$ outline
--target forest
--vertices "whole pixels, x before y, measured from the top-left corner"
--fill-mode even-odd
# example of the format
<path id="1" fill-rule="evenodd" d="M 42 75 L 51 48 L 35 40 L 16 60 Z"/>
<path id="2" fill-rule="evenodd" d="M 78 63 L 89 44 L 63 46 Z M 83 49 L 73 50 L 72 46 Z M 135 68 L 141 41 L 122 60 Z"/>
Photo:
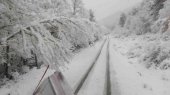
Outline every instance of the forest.
<path id="1" fill-rule="evenodd" d="M 170 0 L 98 0 L 40 0 L 0 0 L 0 95 L 39 95 L 39 93 L 46 93 L 40 95 L 67 95 L 146 95 L 170 95 L 170 32 Z M 129 5 L 125 4 L 128 1 Z M 129 7 L 131 3 L 133 6 Z M 108 18 L 104 16 L 109 15 Z M 114 11 L 112 16 L 111 12 Z"/>
<path id="2" fill-rule="evenodd" d="M 88 47 L 88 46 L 101 38 L 101 36 L 105 34 L 107 30 L 102 26 L 98 25 L 95 21 L 95 19 L 93 11 L 85 9 L 82 0 L 40 0 L 42 1 L 36 0 L 0 0 L 0 68 L 0 72 L 1 78 L 6 77 L 12 79 L 12 72 L 24 73 L 23 66 L 27 66 L 30 68 L 35 67 L 39 68 L 43 64 L 50 65 L 50 67 L 58 70 L 59 66 L 63 66 L 68 63 L 71 58 L 73 53 L 78 50 L 82 48 Z"/>

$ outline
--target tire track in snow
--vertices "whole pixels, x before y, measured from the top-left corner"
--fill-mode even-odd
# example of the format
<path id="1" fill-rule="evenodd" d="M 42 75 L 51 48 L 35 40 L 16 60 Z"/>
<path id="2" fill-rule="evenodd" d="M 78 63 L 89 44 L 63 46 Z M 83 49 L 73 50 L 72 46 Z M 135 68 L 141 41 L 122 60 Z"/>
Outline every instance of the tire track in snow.
<path id="1" fill-rule="evenodd" d="M 107 55 L 107 51 L 108 39 L 107 42 L 104 46 L 98 59 L 97 60 L 95 65 L 88 76 L 78 94 L 79 95 L 104 95 L 105 93 L 104 94 L 105 89 L 106 69 Z"/>
<path id="2" fill-rule="evenodd" d="M 103 48 L 105 45 L 107 39 L 106 38 L 102 45 L 95 59 L 92 64 L 84 75 L 76 88 L 74 92 L 75 95 L 77 95 L 80 90 L 82 87 L 85 81 L 94 67 L 96 63 L 96 62 L 98 59 L 103 49 Z"/>
<path id="3" fill-rule="evenodd" d="M 107 58 L 106 62 L 107 60 L 106 65 L 106 78 L 105 85 L 105 89 L 104 93 L 106 93 L 103 95 L 111 95 L 111 84 L 110 71 L 110 56 L 109 52 L 110 40 L 109 41 L 107 47 L 107 54 L 106 58 L 107 56 L 106 60 Z"/>

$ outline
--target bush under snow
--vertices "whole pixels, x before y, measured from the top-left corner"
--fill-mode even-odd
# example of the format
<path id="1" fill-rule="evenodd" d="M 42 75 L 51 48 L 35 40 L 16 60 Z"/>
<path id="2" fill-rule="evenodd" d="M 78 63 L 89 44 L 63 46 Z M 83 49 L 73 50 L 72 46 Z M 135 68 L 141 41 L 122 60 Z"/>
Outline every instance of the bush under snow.
<path id="1" fill-rule="evenodd" d="M 170 45 L 169 40 L 164 40 L 164 37 L 161 38 L 159 35 L 151 35 L 145 36 L 147 35 L 140 37 L 139 40 L 141 40 L 142 38 L 143 41 L 139 43 L 136 43 L 133 47 L 132 46 L 129 50 L 127 54 L 129 58 L 137 58 L 139 62 L 139 63 L 144 64 L 145 67 L 146 65 L 146 68 L 153 68 L 162 69 L 166 70 L 164 69 L 169 69 L 170 67 L 170 47 L 169 49 Z"/>

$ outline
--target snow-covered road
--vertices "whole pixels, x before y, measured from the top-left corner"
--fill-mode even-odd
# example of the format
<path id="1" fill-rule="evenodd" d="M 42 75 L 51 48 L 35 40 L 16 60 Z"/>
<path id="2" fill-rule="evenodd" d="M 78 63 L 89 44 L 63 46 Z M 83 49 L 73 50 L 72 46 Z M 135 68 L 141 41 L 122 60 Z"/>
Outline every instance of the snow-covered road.
<path id="1" fill-rule="evenodd" d="M 69 68 L 68 70 L 64 72 L 64 74 L 69 83 L 74 90 L 75 94 L 78 95 L 116 95 L 120 95 L 120 94 L 115 76 L 115 72 L 112 68 L 112 66 L 110 63 L 110 55 L 109 53 L 111 48 L 110 47 L 110 39 L 108 38 L 104 41 L 98 42 L 95 46 L 83 51 L 75 57 L 77 59 L 73 59 L 73 60 L 68 68 Z"/>
<path id="2" fill-rule="evenodd" d="M 135 38 L 117 38 L 111 36 L 103 40 L 98 41 L 92 46 L 81 50 L 81 52 L 77 53 L 72 60 L 70 64 L 68 64 L 65 68 L 61 70 L 67 81 L 72 88 L 75 95 L 170 95 L 170 71 L 168 70 L 162 71 L 160 70 L 148 69 L 143 66 L 133 59 L 128 59 L 126 54 L 130 47 L 135 44 L 140 42 Z M 25 75 L 20 76 L 16 83 L 12 81 L 10 81 L 4 86 L 0 89 L 0 95 L 8 95 L 10 92 L 10 95 L 31 95 L 33 92 L 46 68 L 44 67 L 40 69 L 33 69 Z M 48 70 L 48 71 L 44 79 L 53 74 L 54 70 Z"/>
<path id="3" fill-rule="evenodd" d="M 74 94 L 79 95 L 170 95 L 170 93 L 168 89 L 170 88 L 169 79 L 170 81 L 170 72 L 168 71 L 149 70 L 145 68 L 140 64 L 134 60 L 135 63 L 132 64 L 131 60 L 127 58 L 125 51 L 127 51 L 126 49 L 132 46 L 132 44 L 134 44 L 137 42 L 129 42 L 129 44 L 127 39 L 123 40 L 118 38 L 110 37 L 106 42 L 102 41 L 98 42 L 95 46 L 88 48 L 76 55 L 69 66 L 68 67 L 69 69 L 64 72 L 64 74 L 70 85 L 76 93 Z M 91 70 L 88 69 L 92 66 Z M 93 63 L 94 65 L 93 67 L 92 65 Z"/>

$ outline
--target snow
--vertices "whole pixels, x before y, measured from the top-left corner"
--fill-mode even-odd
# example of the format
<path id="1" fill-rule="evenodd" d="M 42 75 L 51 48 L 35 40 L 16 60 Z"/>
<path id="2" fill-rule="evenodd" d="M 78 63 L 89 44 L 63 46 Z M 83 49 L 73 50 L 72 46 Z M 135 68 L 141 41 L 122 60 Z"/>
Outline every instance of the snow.
<path id="1" fill-rule="evenodd" d="M 170 1 L 168 0 L 166 0 L 164 3 L 164 8 L 162 8 L 159 12 L 160 18 L 169 17 L 170 11 L 169 12 L 170 8 L 169 5 L 170 7 Z"/>
<path id="2" fill-rule="evenodd" d="M 169 95 L 170 93 L 169 89 L 170 87 L 170 82 L 169 84 L 170 78 L 170 71 L 165 71 L 145 68 L 143 65 L 139 64 L 138 60 L 134 58 L 128 58 L 127 52 L 141 40 L 138 39 L 134 36 L 133 36 L 129 38 L 121 38 L 111 37 L 110 46 L 110 52 L 111 60 L 110 58 L 111 77 L 111 81 L 112 93 L 119 95 Z M 105 63 L 105 54 L 106 47 L 103 48 L 105 48 L 102 52 L 101 56 L 97 62 L 98 65 L 96 65 L 89 76 L 79 93 L 79 95 L 99 95 L 103 92 L 102 88 L 103 90 L 104 85 L 102 85 L 104 81 L 105 77 L 105 70 L 104 72 L 105 65 L 101 63 Z M 95 49 L 93 47 L 85 50 L 76 56 L 75 57 L 72 62 L 73 63 L 68 66 L 69 69 L 65 71 L 65 75 L 69 82 L 72 88 L 74 88 L 81 78 L 83 74 L 87 69 L 89 67 L 91 58 L 91 57 L 95 55 L 90 56 L 89 57 L 89 53 L 91 55 L 91 50 Z M 90 58 L 90 60 L 86 60 Z"/>
<path id="3" fill-rule="evenodd" d="M 119 89 L 121 93 L 121 95 L 169 95 L 170 93 L 169 89 L 170 87 L 170 71 L 166 70 L 164 71 L 160 70 L 156 70 L 152 68 L 151 69 L 147 69 L 142 65 L 134 58 L 128 59 L 128 56 L 126 55 L 128 51 L 128 48 L 131 48 L 133 44 L 134 45 L 138 43 L 139 43 L 140 40 L 136 40 L 135 37 L 123 38 L 117 38 L 113 37 L 111 41 L 112 45 L 112 48 L 110 52 L 112 58 L 111 59 L 112 67 L 114 70 L 116 74 L 116 76 L 115 76 L 118 82 Z"/>
<path id="4" fill-rule="evenodd" d="M 32 95 L 42 76 L 46 69 L 46 67 L 41 67 L 43 68 L 39 69 L 34 68 L 32 69 L 27 73 L 23 75 L 21 75 L 15 74 L 17 78 L 18 79 L 12 80 L 7 80 L 5 85 L 0 88 L 0 95 Z M 54 73 L 54 70 L 49 69 L 46 74 L 44 78 L 43 79 L 43 80 Z"/>
<path id="5" fill-rule="evenodd" d="M 32 95 L 33 92 L 38 84 L 39 81 L 46 69 L 47 68 L 42 66 L 42 67 L 43 68 L 39 69 L 34 68 L 30 70 L 28 69 L 26 74 L 22 75 L 17 74 L 19 73 L 14 73 L 15 80 L 10 80 L 4 79 L 4 81 L 6 84 L 1 87 L 0 90 L 0 95 L 9 95 L 7 94 L 14 95 Z M 90 64 L 94 59 L 96 55 L 96 54 L 100 48 L 103 43 L 103 40 L 101 40 L 94 45 L 94 46 L 86 48 L 81 50 L 82 52 L 77 53 L 72 60 L 70 64 L 66 65 L 66 67 L 62 67 L 60 68 L 62 71 L 67 80 L 73 88 L 74 85 L 75 86 L 80 79 L 81 77 L 80 75 L 84 74 L 84 70 L 85 72 L 91 64 Z M 54 70 L 49 69 L 46 74 L 44 78 L 44 79 L 51 75 L 56 71 Z M 90 54 L 91 56 L 88 55 Z M 83 64 L 80 64 L 81 63 Z M 69 68 L 71 69 L 68 69 Z"/>
<path id="6" fill-rule="evenodd" d="M 138 36 L 123 37 L 111 36 L 110 39 L 110 45 L 109 50 L 110 58 L 109 62 L 110 62 L 111 83 L 111 87 L 112 93 L 113 93 L 117 95 L 170 95 L 170 71 L 168 70 L 163 70 L 152 68 L 148 69 L 142 64 L 140 64 L 138 60 L 139 56 L 129 57 L 128 53 L 131 48 L 139 43 L 139 40 L 141 43 L 139 44 L 141 44 L 146 40 L 140 41 Z M 81 52 L 77 53 L 71 61 L 72 62 L 64 67 L 65 68 L 60 68 L 69 84 L 73 90 L 75 89 L 82 78 L 82 77 L 94 60 L 104 41 L 105 40 L 100 40 L 100 41 L 95 44 L 96 45 L 81 50 Z M 16 73 L 14 73 L 17 79 L 14 81 L 11 80 L 6 82 L 6 85 L 2 86 L 0 90 L 1 95 L 31 95 L 35 89 L 38 83 L 46 68 L 47 67 L 43 67 L 40 69 L 33 68 L 27 73 L 23 75 L 19 75 Z M 105 77 L 106 60 L 107 44 L 105 44 L 99 57 L 96 64 L 89 75 L 87 79 L 80 90 L 78 94 L 81 95 L 98 95 L 103 94 L 103 91 L 105 87 Z M 54 70 L 49 69 L 44 79 L 53 74 Z M 140 51 L 136 51 L 134 52 L 138 52 Z M 141 54 L 140 52 L 139 55 Z"/>
<path id="7" fill-rule="evenodd" d="M 74 1 L 70 0 L 40 0 L 42 1 L 36 0 L 8 0 L 10 1 L 3 0 L 3 2 L 0 2 L 0 18 L 2 20 L 0 24 L 2 32 L 0 34 L 0 38 L 2 38 L 2 42 L 0 44 L 4 45 L 0 50 L 0 64 L 10 65 L 8 70 L 10 72 L 2 71 L 2 73 L 9 73 L 5 75 L 12 74 L 16 80 L 11 80 L 5 81 L 6 84 L 2 86 L 1 91 L 4 95 L 9 93 L 13 95 L 30 95 L 33 91 L 38 81 L 41 76 L 41 72 L 43 73 L 42 69 L 33 69 L 26 74 L 22 75 L 18 74 L 23 72 L 17 69 L 21 68 L 23 64 L 31 66 L 35 64 L 37 67 L 42 64 L 49 65 L 51 69 L 57 69 L 62 66 L 67 64 L 72 56 L 72 53 L 77 50 L 87 47 L 100 39 L 104 34 L 108 33 L 107 29 L 94 22 L 89 21 L 89 13 L 82 4 L 78 4 L 78 7 L 68 4 Z M 78 8 L 81 7 L 78 13 L 80 15 L 73 15 L 72 8 Z M 18 73 L 13 73 L 14 70 L 18 72 Z M 91 53 L 95 52 L 94 48 Z M 99 48 L 96 45 L 95 49 Z M 6 48 L 5 45 L 8 45 Z M 3 66 L 0 67 L 4 68 Z"/>
<path id="8" fill-rule="evenodd" d="M 82 87 L 79 92 L 78 95 L 103 95 L 103 91 L 105 88 L 105 78 L 106 80 L 105 76 L 106 77 L 105 73 L 106 75 L 106 71 L 107 57 L 107 46 L 108 42 L 106 42 L 102 50 L 98 60 L 97 60 L 95 65 L 91 72 L 90 73 L 87 79 Z"/>
<path id="9" fill-rule="evenodd" d="M 85 49 L 81 52 L 75 55 L 73 59 L 71 61 L 69 65 L 68 63 L 67 69 L 68 67 L 67 71 L 66 69 L 61 70 L 63 71 L 63 74 L 72 88 L 75 89 L 82 77 L 92 63 L 94 61 L 97 54 L 99 50 L 103 43 L 103 40 L 100 40 L 100 41 L 96 43 L 93 47 L 90 47 Z"/>

